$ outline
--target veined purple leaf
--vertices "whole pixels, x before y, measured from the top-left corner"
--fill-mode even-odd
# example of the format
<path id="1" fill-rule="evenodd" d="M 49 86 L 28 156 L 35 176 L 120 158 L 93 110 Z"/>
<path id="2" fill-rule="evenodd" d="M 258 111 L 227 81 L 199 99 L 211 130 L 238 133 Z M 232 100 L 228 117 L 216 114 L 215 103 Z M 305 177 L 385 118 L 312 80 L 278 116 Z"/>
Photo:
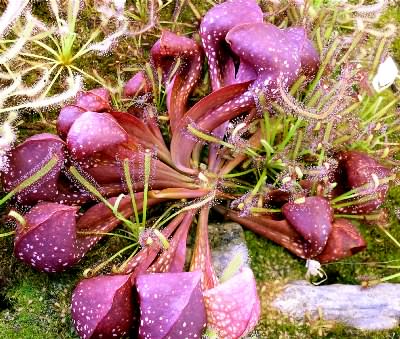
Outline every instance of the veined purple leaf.
<path id="1" fill-rule="evenodd" d="M 166 146 L 160 131 L 157 125 L 152 121 L 143 121 L 136 117 L 124 112 L 114 111 L 110 113 L 124 129 L 129 135 L 129 147 L 135 147 L 135 145 L 140 145 L 146 149 L 152 149 L 155 147 L 157 150 L 157 154 L 159 158 L 168 164 L 172 165 L 171 156 L 169 150 Z"/>
<path id="2" fill-rule="evenodd" d="M 81 257 L 77 255 L 76 238 L 76 213 L 78 208 L 54 203 L 39 203 L 23 216 L 27 225 L 18 224 L 15 240 L 14 249 L 14 253 L 16 257 L 40 271 L 49 272 L 58 272 L 64 270 L 77 262 Z"/>
<path id="3" fill-rule="evenodd" d="M 206 133 L 213 131 L 227 121 L 232 119 L 245 112 L 255 108 L 254 96 L 262 92 L 269 99 L 273 99 L 279 96 L 279 87 L 288 88 L 296 79 L 302 71 L 302 57 L 304 61 L 304 72 L 308 74 L 314 61 L 314 55 L 311 51 L 312 47 L 307 38 L 299 39 L 299 29 L 286 32 L 271 24 L 257 23 L 236 25 L 228 32 L 226 39 L 232 50 L 242 61 L 257 72 L 257 78 L 251 85 L 248 91 L 242 92 L 240 96 L 233 96 L 212 107 L 201 107 L 206 103 L 201 101 L 187 113 L 180 126 L 178 135 L 172 139 L 171 148 L 172 156 L 178 168 L 189 173 L 194 171 L 189 168 L 189 160 L 196 141 L 187 136 L 185 141 L 185 127 L 192 122 L 196 122 L 196 128 Z M 174 154 L 174 138 L 177 145 L 185 145 L 177 160 Z M 218 91 L 208 95 L 213 98 L 223 93 Z M 319 65 L 316 61 L 313 69 Z"/>
<path id="4" fill-rule="evenodd" d="M 275 220 L 268 216 L 262 216 L 240 217 L 238 212 L 224 209 L 220 206 L 213 207 L 220 213 L 232 220 L 239 223 L 245 227 L 258 234 L 273 241 L 287 249 L 294 254 L 302 258 L 310 258 L 309 249 L 309 245 L 287 220 Z M 357 253 L 366 247 L 366 243 L 360 234 L 351 222 L 345 219 L 336 219 L 331 224 L 331 229 L 325 246 L 322 252 L 313 258 L 321 262 L 325 263 L 345 258 Z"/>
<path id="5" fill-rule="evenodd" d="M 120 162 L 115 158 L 118 153 L 118 149 L 115 147 L 111 147 L 112 154 L 108 154 L 109 149 L 102 152 L 95 153 L 93 155 L 81 160 L 79 164 L 80 169 L 89 175 L 94 181 L 100 185 L 114 183 L 118 183 L 122 184 L 121 178 L 123 178 L 123 170 Z"/>
<path id="6" fill-rule="evenodd" d="M 275 97 L 278 92 L 278 83 L 280 83 L 285 87 L 290 86 L 296 79 L 300 73 L 301 65 L 301 44 L 290 34 L 271 24 L 261 23 L 250 23 L 234 27 L 229 32 L 226 37 L 231 49 L 245 62 L 253 66 L 257 72 L 258 76 L 251 88 L 256 94 L 262 90 L 267 98 Z"/>
<path id="7" fill-rule="evenodd" d="M 158 273 L 146 274 L 138 276 L 136 282 L 137 290 L 139 294 L 141 317 L 139 331 L 139 338 L 150 338 L 154 339 L 169 338 L 201 338 L 204 329 L 206 325 L 206 315 L 202 291 L 200 286 L 201 272 L 194 272 L 168 273 Z"/>
<path id="8" fill-rule="evenodd" d="M 102 112 L 110 110 L 109 99 L 110 101 L 110 94 L 108 90 L 104 88 L 97 88 L 86 92 L 83 91 L 79 92 L 76 98 L 75 105 L 82 108 L 86 111 L 98 112 Z"/>
<path id="9" fill-rule="evenodd" d="M 220 206 L 215 206 L 214 209 L 225 216 L 247 228 L 257 234 L 271 240 L 287 249 L 294 254 L 302 258 L 306 257 L 304 249 L 304 240 L 285 219 L 281 220 L 275 220 L 268 216 L 252 216 L 244 217 L 240 216 L 238 212 L 232 210 L 228 210 Z"/>
<path id="10" fill-rule="evenodd" d="M 295 201 L 286 203 L 282 208 L 282 212 L 285 217 L 293 228 L 303 237 L 305 241 L 304 248 L 306 256 L 311 258 L 319 254 L 323 251 L 326 244 L 332 228 L 333 215 L 333 211 L 328 200 L 322 197 L 315 196 L 311 197 L 306 197 L 300 202 Z"/>
<path id="11" fill-rule="evenodd" d="M 320 58 L 317 51 L 314 46 L 311 40 L 307 38 L 306 32 L 303 27 L 290 27 L 286 29 L 285 28 L 285 32 L 289 37 L 293 37 L 299 43 L 300 49 L 300 53 L 301 71 L 305 76 L 309 78 L 313 77 L 316 73 L 320 64 Z"/>
<path id="12" fill-rule="evenodd" d="M 135 321 L 133 309 L 133 298 L 132 287 L 135 283 L 137 277 L 145 272 L 154 260 L 162 247 L 160 243 L 156 242 L 152 242 L 138 252 L 122 270 L 124 274 L 111 276 L 102 276 L 86 279 L 80 282 L 74 291 L 72 298 L 72 316 L 74 324 L 81 338 L 119 337 L 127 333 Z M 106 219 L 109 217 L 100 204 L 93 208 L 91 214 L 80 220 L 81 222 L 80 229 L 88 228 L 92 230 L 94 223 L 101 219 Z M 179 224 L 183 221 L 183 227 L 186 228 L 189 221 L 189 225 L 194 214 L 189 212 L 179 215 L 162 230 L 164 236 L 169 237 L 174 231 Z M 142 203 L 140 194 L 137 199 L 139 209 Z M 181 258 L 172 261 L 179 262 Z M 122 201 L 121 204 L 125 205 L 126 201 Z M 178 248 L 182 242 L 178 241 Z M 122 206 L 123 212 L 126 208 Z M 181 235 L 178 240 L 182 240 Z M 182 231 L 178 234 L 182 235 Z"/>
<path id="13" fill-rule="evenodd" d="M 111 147 L 108 149 L 97 153 L 80 161 L 79 167 L 102 187 L 113 185 L 116 190 L 117 194 L 121 193 L 128 192 L 124 179 L 123 162 L 128 158 L 131 177 L 134 191 L 142 191 L 144 187 L 144 164 L 145 152 L 141 151 L 136 151 L 130 150 L 125 147 Z M 152 190 L 162 190 L 167 188 L 184 189 L 190 192 L 197 187 L 193 178 L 182 174 L 157 159 L 152 159 L 151 163 L 150 186 Z"/>
<path id="14" fill-rule="evenodd" d="M 83 114 L 86 110 L 83 108 L 73 105 L 70 105 L 63 107 L 60 112 L 57 121 L 57 131 L 60 136 L 65 139 L 67 136 L 69 130 L 75 120 Z"/>
<path id="15" fill-rule="evenodd" d="M 246 111 L 255 107 L 253 96 L 263 92 L 267 99 L 273 99 L 279 96 L 279 87 L 288 88 L 297 78 L 303 70 L 301 60 L 304 59 L 304 66 L 309 74 L 313 56 L 307 39 L 299 40 L 298 35 L 293 32 L 286 32 L 271 24 L 259 23 L 250 23 L 236 26 L 231 29 L 226 36 L 226 40 L 229 44 L 232 50 L 240 59 L 240 60 L 253 67 L 257 73 L 257 78 L 250 87 L 248 92 L 243 93 L 242 96 L 228 102 L 226 102 L 217 109 L 202 116 L 201 120 L 197 121 L 199 128 L 206 131 L 210 131 L 214 129 L 224 122 L 233 118 Z M 317 68 L 318 62 L 313 65 Z"/>
<path id="16" fill-rule="evenodd" d="M 260 316 L 260 302 L 258 297 L 255 279 L 251 269 L 247 267 L 243 267 L 240 272 L 227 281 L 213 288 L 203 292 L 205 305 L 206 305 L 207 321 L 208 326 L 215 330 L 220 338 L 232 339 L 244 337 L 256 326 Z"/>
<path id="17" fill-rule="evenodd" d="M 61 173 L 57 183 L 57 187 L 58 193 L 57 197 L 54 202 L 67 205 L 80 205 L 84 204 L 93 200 L 92 196 L 87 192 L 81 190 L 77 187 L 71 181 L 65 174 L 66 173 Z"/>
<path id="18" fill-rule="evenodd" d="M 152 59 L 155 67 L 159 67 L 163 70 L 164 74 L 168 74 L 171 82 L 166 84 L 167 90 L 167 106 L 172 132 L 174 132 L 183 116 L 186 111 L 186 107 L 189 96 L 200 77 L 202 61 L 202 51 L 199 45 L 193 40 L 186 37 L 180 36 L 168 31 L 163 31 L 161 37 L 151 50 Z M 181 62 L 175 74 L 169 74 L 172 71 L 173 60 L 181 57 Z"/>
<path id="19" fill-rule="evenodd" d="M 111 275 L 109 276 L 100 276 L 82 280 L 76 287 L 72 295 L 71 306 L 72 320 L 77 331 L 81 338 L 120 338 L 128 333 L 135 321 L 132 287 L 130 277 L 130 275 Z"/>
<path id="20" fill-rule="evenodd" d="M 390 176 L 390 169 L 382 165 L 368 155 L 358 151 L 347 151 L 340 154 L 339 158 L 340 162 L 340 166 L 344 169 L 347 187 L 351 189 L 360 188 L 361 192 L 361 196 L 373 196 L 370 200 L 364 203 L 341 208 L 340 211 L 347 213 L 363 214 L 367 214 L 377 209 L 385 200 L 389 186 L 388 183 L 380 183 L 379 180 Z M 364 189 L 360 187 L 365 186 Z"/>
<path id="21" fill-rule="evenodd" d="M 362 236 L 351 222 L 347 219 L 340 218 L 335 220 L 332 225 L 332 230 L 330 234 L 326 245 L 324 249 L 315 259 L 322 263 L 326 263 L 339 260 L 353 255 L 365 249 L 366 247 L 366 243 Z"/>
<path id="22" fill-rule="evenodd" d="M 186 128 L 190 123 L 195 122 L 202 117 L 224 105 L 225 102 L 235 100 L 234 98 L 238 97 L 247 90 L 249 83 L 246 83 L 236 84 L 224 87 L 217 91 L 212 93 L 201 100 L 186 113 L 179 126 L 177 131 L 173 136 L 171 142 L 171 153 L 172 159 L 175 165 L 179 170 L 192 174 L 196 174 L 197 170 L 190 167 L 190 159 L 193 149 L 197 142 L 195 139 Z M 217 128 L 219 124 L 215 124 Z"/>
<path id="23" fill-rule="evenodd" d="M 8 155 L 8 161 L 9 165 L 6 171 L 2 172 L 2 182 L 4 190 L 9 191 L 16 187 L 19 183 L 26 179 L 38 171 L 42 167 L 55 155 L 58 159 L 57 164 L 52 170 L 41 178 L 38 182 L 22 191 L 16 196 L 19 203 L 32 203 L 40 200 L 55 201 L 58 195 L 57 188 L 57 183 L 62 166 L 63 167 L 65 158 L 64 153 L 65 144 L 58 136 L 47 133 L 43 133 L 32 136 L 16 147 L 11 150 Z"/>
<path id="24" fill-rule="evenodd" d="M 84 213 L 76 223 L 76 213 L 78 208 L 54 203 L 43 202 L 36 205 L 25 215 L 26 225 L 18 225 L 15 241 L 14 250 L 15 256 L 37 269 L 46 272 L 57 272 L 65 270 L 80 260 L 104 235 L 95 233 L 105 233 L 111 231 L 120 224 L 120 220 L 116 218 L 112 211 L 102 203 L 97 204 Z M 132 214 L 132 205 L 129 196 L 121 200 L 119 211 L 126 218 Z M 140 212 L 143 205 L 143 193 L 137 193 L 136 198 L 137 207 Z M 163 200 L 159 199 L 149 198 L 146 206 L 150 207 Z M 92 233 L 87 235 L 77 235 L 77 230 Z M 108 200 L 112 205 L 117 198 L 113 198 Z"/>
<path id="25" fill-rule="evenodd" d="M 24 217 L 26 221 L 26 226 L 18 225 L 14 251 L 16 257 L 39 270 L 47 272 L 58 272 L 68 268 L 77 262 L 105 235 L 100 234 L 110 232 L 119 225 L 120 221 L 106 205 L 100 203 L 90 208 L 76 221 L 76 212 L 78 208 L 54 203 L 39 203 L 28 212 Z M 130 198 L 129 195 L 121 200 L 118 211 L 126 218 L 133 213 Z M 141 211 L 143 204 L 143 193 L 136 193 L 137 209 Z M 150 207 L 162 201 L 162 199 L 149 198 L 146 206 Z M 91 233 L 87 235 L 81 234 L 77 235 L 77 230 Z M 114 204 L 117 198 L 109 199 L 110 204 Z"/>
<path id="26" fill-rule="evenodd" d="M 146 76 L 144 71 L 138 71 L 132 78 L 128 80 L 123 89 L 123 96 L 129 98 L 130 98 L 142 95 L 151 92 L 152 88 L 151 84 Z"/>
<path id="27" fill-rule="evenodd" d="M 120 144 L 128 140 L 128 135 L 125 131 L 111 115 L 106 113 L 88 112 L 90 111 L 84 113 L 74 121 L 68 133 L 67 140 L 67 146 L 71 153 L 77 158 L 81 158 L 89 156 L 96 152 L 101 151 L 109 147 Z"/>
<path id="28" fill-rule="evenodd" d="M 200 30 L 200 34 L 202 42 L 208 61 L 211 84 L 213 91 L 220 89 L 221 87 L 237 83 L 245 82 L 256 79 L 257 75 L 252 65 L 242 61 L 239 64 L 237 72 L 235 70 L 235 66 L 233 58 L 233 54 L 225 40 L 225 38 L 229 30 L 238 25 L 246 23 L 259 22 L 263 22 L 263 13 L 255 0 L 232 0 L 215 6 L 207 12 L 201 23 Z M 209 146 L 209 168 L 215 171 L 219 163 L 218 151 L 221 146 L 212 144 Z M 213 135 L 222 139 L 226 133 L 227 125 L 227 121 L 213 130 Z"/>
<path id="29" fill-rule="evenodd" d="M 246 23 L 250 23 L 263 22 L 263 13 L 255 0 L 231 0 L 215 6 L 206 13 L 201 23 L 200 29 L 200 33 L 205 52 L 208 60 L 213 91 L 217 90 L 223 86 L 237 82 L 241 82 L 255 79 L 255 75 L 251 65 L 244 63 L 240 63 L 237 76 L 235 76 L 235 69 L 230 51 L 225 41 L 225 37 L 229 30 L 238 25 Z"/>

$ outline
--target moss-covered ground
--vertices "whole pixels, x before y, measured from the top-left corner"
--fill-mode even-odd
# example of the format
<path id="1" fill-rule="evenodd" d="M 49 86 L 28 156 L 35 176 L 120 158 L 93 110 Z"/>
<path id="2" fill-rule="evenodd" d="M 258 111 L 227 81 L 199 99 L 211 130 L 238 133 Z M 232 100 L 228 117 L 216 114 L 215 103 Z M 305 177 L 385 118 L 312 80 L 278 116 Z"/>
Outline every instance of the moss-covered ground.
<path id="1" fill-rule="evenodd" d="M 12 237 L 0 238 L 0 338 L 10 339 L 77 338 L 70 320 L 69 303 L 72 290 L 86 268 L 99 262 L 121 246 L 118 239 L 112 238 L 101 241 L 91 253 L 77 266 L 64 273 L 52 275 L 37 272 L 14 258 Z M 362 332 L 350 329 L 319 319 L 307 319 L 301 324 L 291 321 L 270 308 L 269 302 L 288 280 L 305 278 L 305 262 L 294 257 L 282 248 L 246 230 L 246 238 L 250 252 L 252 266 L 257 280 L 263 307 L 262 318 L 254 333 L 255 338 L 312 338 L 316 337 L 337 338 L 400 338 L 400 329 L 384 332 Z M 377 278 L 396 273 L 396 269 L 381 268 L 376 264 L 366 264 L 400 259 L 400 251 L 375 225 L 361 225 L 360 229 L 368 242 L 368 250 L 342 262 L 324 266 L 328 276 L 328 283 L 340 283 L 359 284 L 367 278 Z M 81 68 L 90 71 L 94 69 L 108 81 L 115 81 L 117 74 L 127 80 L 129 71 L 141 66 L 146 59 L 151 42 L 157 39 L 155 35 L 149 34 L 138 49 L 132 39 L 124 39 L 111 56 L 83 58 L 77 62 Z M 48 125 L 40 122 L 37 115 L 24 115 L 24 121 L 20 127 L 20 138 L 50 129 Z M 386 205 L 393 221 L 390 231 L 393 236 L 400 240 L 400 226 L 394 216 L 393 210 L 400 205 L 400 188 L 395 188 L 390 191 L 389 199 Z M 195 31 L 197 23 L 195 16 L 189 6 L 185 5 L 179 17 L 176 18 L 175 30 L 182 30 L 182 22 L 192 26 L 186 26 L 185 31 Z M 85 7 L 79 19 L 86 24 L 80 26 L 80 36 L 84 37 L 94 24 L 92 1 L 85 1 Z M 383 21 L 400 21 L 400 6 L 394 6 L 385 13 Z M 202 15 L 211 4 L 205 1 L 193 1 L 194 5 Z M 170 19 L 174 8 L 173 4 L 166 7 L 161 15 L 161 21 Z M 400 62 L 400 38 L 393 42 L 393 55 Z M 42 17 L 46 17 L 46 10 L 41 4 L 33 6 L 35 13 Z M 46 119 L 50 122 L 56 117 L 57 111 L 42 112 Z M 11 226 L 5 222 L 1 222 L 0 232 L 9 231 Z M 96 85 L 88 81 L 87 88 Z M 164 28 L 173 25 L 165 23 Z"/>

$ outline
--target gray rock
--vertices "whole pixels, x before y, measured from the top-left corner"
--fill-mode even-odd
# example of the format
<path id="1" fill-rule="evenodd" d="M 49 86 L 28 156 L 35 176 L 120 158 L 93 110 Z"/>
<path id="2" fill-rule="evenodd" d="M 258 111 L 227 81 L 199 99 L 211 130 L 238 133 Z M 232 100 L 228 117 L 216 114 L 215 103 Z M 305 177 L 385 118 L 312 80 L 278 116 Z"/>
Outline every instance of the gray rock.
<path id="1" fill-rule="evenodd" d="M 208 228 L 212 259 L 213 264 L 216 275 L 220 277 L 223 271 L 236 254 L 240 252 L 246 260 L 246 266 L 248 259 L 248 250 L 245 241 L 243 228 L 239 224 L 232 222 L 225 223 L 211 223 Z"/>
<path id="2" fill-rule="evenodd" d="M 209 239 L 211 251 L 212 261 L 216 275 L 220 278 L 223 271 L 235 255 L 240 251 L 244 258 L 248 259 L 248 250 L 245 241 L 243 228 L 239 224 L 232 222 L 228 222 L 224 223 L 211 223 L 208 225 Z M 192 254 L 192 249 L 194 245 L 194 234 L 192 234 L 188 241 L 186 261 L 186 269 L 190 268 L 189 267 Z M 247 266 L 247 259 L 246 264 Z"/>
<path id="3" fill-rule="evenodd" d="M 297 320 L 303 320 L 306 312 L 314 319 L 319 317 L 321 310 L 323 319 L 336 321 L 363 330 L 378 330 L 391 329 L 399 325 L 400 315 L 400 288 L 399 284 L 384 283 L 371 287 L 365 288 L 355 285 L 348 285 L 338 284 L 319 286 L 315 286 L 306 281 L 296 281 L 288 284 L 280 295 L 273 301 L 272 305 L 279 310 Z"/>

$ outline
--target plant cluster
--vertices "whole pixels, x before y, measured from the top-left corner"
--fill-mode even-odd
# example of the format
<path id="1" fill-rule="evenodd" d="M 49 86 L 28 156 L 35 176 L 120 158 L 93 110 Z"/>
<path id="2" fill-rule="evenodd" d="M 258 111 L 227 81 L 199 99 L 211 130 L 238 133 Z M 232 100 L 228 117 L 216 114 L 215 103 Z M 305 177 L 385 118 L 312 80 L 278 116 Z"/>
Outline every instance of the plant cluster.
<path id="1" fill-rule="evenodd" d="M 385 200 L 389 187 L 396 183 L 398 112 L 394 108 L 400 99 L 389 88 L 395 80 L 375 75 L 386 55 L 388 41 L 394 32 L 392 25 L 380 30 L 374 26 L 373 15 L 380 7 L 342 4 L 339 10 L 322 9 L 316 12 L 311 3 L 270 5 L 267 17 L 254 0 L 230 0 L 211 8 L 200 22 L 200 42 L 165 29 L 150 50 L 150 62 L 123 85 L 122 100 L 129 105 L 127 112 L 118 111 L 112 103 L 110 91 L 103 87 L 77 93 L 74 102 L 62 108 L 57 120 L 57 135 L 46 133 L 34 135 L 8 152 L 8 167 L 2 173 L 3 188 L 8 192 L 1 203 L 14 198 L 15 204 L 9 215 L 16 220 L 14 253 L 22 261 L 43 272 L 60 272 L 77 263 L 105 235 L 115 235 L 126 239 L 131 243 L 97 267 L 88 270 L 72 295 L 72 317 L 77 331 L 82 338 L 122 336 L 128 333 L 145 338 L 201 337 L 203 332 L 225 338 L 238 338 L 250 332 L 259 320 L 260 306 L 253 274 L 246 264 L 246 259 L 239 253 L 219 276 L 214 272 L 208 236 L 209 214 L 214 211 L 279 244 L 297 256 L 306 259 L 310 275 L 320 275 L 320 265 L 350 256 L 366 248 L 366 243 L 352 220 L 381 221 L 380 207 Z M 189 99 L 204 76 L 210 78 L 211 92 L 192 106 Z M 197 227 L 189 269 L 185 271 L 187 237 L 193 224 Z M 127 254 L 125 261 L 114 267 L 110 275 L 103 271 L 114 259 Z M 374 55 L 358 50 L 365 42 L 377 47 Z M 160 206 L 165 210 L 156 217 L 151 211 L 160 211 Z M 378 92 L 391 93 L 389 100 Z M 115 13 L 123 14 L 117 5 Z M 161 115 L 164 108 L 168 116 Z"/>

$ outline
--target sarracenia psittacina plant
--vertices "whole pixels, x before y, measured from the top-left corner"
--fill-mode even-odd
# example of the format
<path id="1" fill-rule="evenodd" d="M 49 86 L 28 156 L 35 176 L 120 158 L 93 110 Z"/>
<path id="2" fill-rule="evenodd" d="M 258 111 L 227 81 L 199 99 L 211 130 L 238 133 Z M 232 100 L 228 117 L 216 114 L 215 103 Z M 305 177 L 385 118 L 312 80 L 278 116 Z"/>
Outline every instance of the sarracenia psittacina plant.
<path id="1" fill-rule="evenodd" d="M 304 27 L 281 28 L 263 21 L 263 13 L 254 0 L 232 0 L 216 6 L 207 13 L 200 26 L 202 46 L 192 39 L 165 30 L 151 49 L 151 63 L 126 83 L 123 92 L 124 100 L 135 100 L 143 94 L 144 107 L 132 105 L 127 112 L 116 111 L 110 103 L 110 93 L 103 88 L 80 93 L 74 102 L 61 110 L 57 123 L 58 135 L 40 134 L 27 139 L 9 153 L 9 170 L 2 174 L 3 185 L 9 193 L 4 201 L 14 196 L 17 203 L 33 206 L 24 216 L 13 210 L 10 215 L 17 220 L 15 255 L 40 271 L 57 272 L 66 269 L 80 260 L 104 235 L 109 234 L 122 223 L 128 238 L 140 249 L 110 275 L 95 276 L 105 265 L 90 270 L 92 276 L 79 282 L 72 296 L 72 319 L 81 338 L 121 336 L 131 332 L 143 338 L 200 337 L 206 326 L 223 338 L 236 338 L 246 335 L 257 323 L 260 311 L 254 276 L 249 268 L 235 258 L 221 277 L 217 277 L 212 266 L 207 227 L 211 208 L 261 235 L 278 243 L 299 257 L 326 263 L 352 255 L 365 248 L 366 244 L 353 224 L 338 214 L 369 214 L 383 202 L 393 173 L 366 153 L 341 149 L 333 153 L 334 167 L 325 162 L 322 150 L 303 170 L 277 157 L 278 152 L 287 153 L 288 141 L 299 131 L 298 146 L 291 150 L 293 163 L 302 144 L 300 129 L 307 125 L 307 121 L 266 115 L 270 105 L 283 114 L 281 104 L 294 108 L 289 94 L 319 76 L 320 58 Z M 212 92 L 190 107 L 188 100 L 202 75 L 204 52 L 209 66 Z M 197 218 L 196 238 L 189 272 L 183 272 L 186 253 L 186 239 L 191 226 Z M 147 209 L 174 200 L 174 205 L 152 224 L 147 221 Z M 164 93 L 169 122 L 167 139 L 161 131 L 154 106 L 162 108 Z M 327 143 L 334 121 L 328 121 L 323 140 Z M 322 117 L 301 109 L 301 116 L 309 115 L 318 121 Z M 222 200 L 231 201 L 229 206 L 215 205 Z M 240 173 L 239 166 L 247 167 L 256 165 Z M 208 160 L 203 157 L 208 144 Z M 309 147 L 320 151 L 322 146 Z M 249 181 L 235 179 L 242 176 Z"/>

